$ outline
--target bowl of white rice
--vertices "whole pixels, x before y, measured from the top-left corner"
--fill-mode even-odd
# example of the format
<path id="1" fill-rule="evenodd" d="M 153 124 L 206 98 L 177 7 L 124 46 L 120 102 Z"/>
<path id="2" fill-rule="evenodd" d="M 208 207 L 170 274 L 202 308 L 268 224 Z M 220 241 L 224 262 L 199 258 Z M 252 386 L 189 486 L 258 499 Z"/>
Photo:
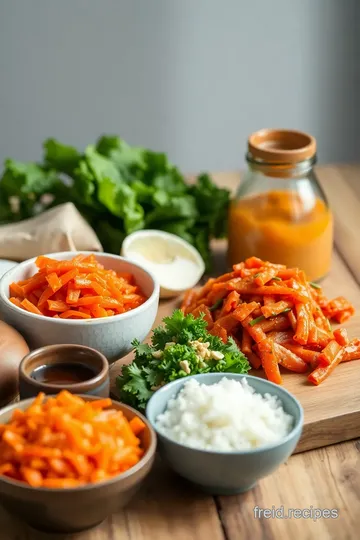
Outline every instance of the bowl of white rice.
<path id="1" fill-rule="evenodd" d="M 247 491 L 253 487 L 259 479 L 271 473 L 291 455 L 299 440 L 303 425 L 303 410 L 298 400 L 284 388 L 261 378 L 238 374 L 209 373 L 179 379 L 163 387 L 152 396 L 147 405 L 146 415 L 158 435 L 160 453 L 173 470 L 186 479 L 196 484 L 204 490 L 215 495 L 229 495 Z"/>

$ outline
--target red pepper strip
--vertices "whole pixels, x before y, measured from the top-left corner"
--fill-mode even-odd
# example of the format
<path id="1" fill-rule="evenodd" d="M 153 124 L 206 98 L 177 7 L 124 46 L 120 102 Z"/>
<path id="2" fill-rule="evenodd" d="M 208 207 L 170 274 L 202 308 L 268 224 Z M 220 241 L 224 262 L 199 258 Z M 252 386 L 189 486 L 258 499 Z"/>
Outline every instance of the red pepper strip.
<path id="1" fill-rule="evenodd" d="M 309 382 L 314 383 L 312 384 L 318 385 L 326 379 L 332 372 L 335 368 L 344 358 L 346 354 L 346 347 L 342 347 L 329 365 L 325 365 L 320 363 L 316 369 L 312 372 L 310 374 L 308 377 Z"/>
<path id="2" fill-rule="evenodd" d="M 249 362 L 254 369 L 258 369 L 260 368 L 262 364 L 261 360 L 257 354 L 252 351 L 251 351 L 247 353 L 246 354 L 247 359 L 248 357 Z"/>
<path id="3" fill-rule="evenodd" d="M 244 319 L 241 323 L 242 325 L 247 331 L 255 342 L 258 343 L 265 339 L 266 335 L 262 329 L 259 325 L 260 324 L 254 324 L 256 325 L 252 326 L 251 327 L 249 323 L 253 320 L 251 315 Z"/>
<path id="4" fill-rule="evenodd" d="M 337 342 L 338 343 L 342 346 L 349 344 L 349 339 L 347 331 L 345 328 L 339 328 L 334 331 L 334 337 Z"/>
<path id="5" fill-rule="evenodd" d="M 237 321 L 241 322 L 243 321 L 252 314 L 254 310 L 260 308 L 260 304 L 256 302 L 251 302 L 249 303 L 244 303 L 239 305 L 232 314 L 232 315 Z"/>
<path id="6" fill-rule="evenodd" d="M 290 350 L 281 345 L 277 343 L 274 343 L 274 349 L 277 356 L 279 360 L 279 364 L 291 371 L 299 373 L 304 373 L 308 371 L 308 367 L 306 363 L 299 357 Z"/>
<path id="7" fill-rule="evenodd" d="M 261 360 L 266 376 L 268 380 L 277 384 L 282 384 L 282 379 L 279 368 L 278 361 L 274 348 L 274 344 L 272 340 L 265 339 L 258 344 L 259 353 Z"/>
<path id="8" fill-rule="evenodd" d="M 344 357 L 342 361 L 346 362 L 347 361 L 358 359 L 360 358 L 360 339 L 356 338 L 352 339 L 347 345 L 344 346 L 345 353 Z"/>
<path id="9" fill-rule="evenodd" d="M 319 363 L 323 365 L 330 365 L 341 349 L 341 345 L 336 341 L 335 340 L 331 340 L 322 351 L 319 357 Z"/>
<path id="10" fill-rule="evenodd" d="M 298 343 L 302 345 L 306 345 L 308 341 L 309 333 L 309 328 L 307 311 L 304 303 L 295 305 L 297 317 L 297 323 L 296 332 L 294 336 L 294 340 L 298 342 Z"/>

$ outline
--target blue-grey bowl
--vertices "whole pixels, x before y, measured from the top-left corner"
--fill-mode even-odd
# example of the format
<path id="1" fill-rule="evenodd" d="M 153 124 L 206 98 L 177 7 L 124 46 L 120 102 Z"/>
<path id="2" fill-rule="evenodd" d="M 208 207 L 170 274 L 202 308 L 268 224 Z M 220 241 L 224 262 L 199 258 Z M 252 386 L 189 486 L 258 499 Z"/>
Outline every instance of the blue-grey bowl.
<path id="1" fill-rule="evenodd" d="M 281 464 L 285 462 L 295 449 L 301 434 L 303 425 L 303 408 L 295 397 L 282 387 L 260 378 L 246 375 L 226 373 L 210 373 L 183 378 L 172 382 L 163 387 L 152 396 L 147 405 L 146 416 L 158 435 L 158 447 L 162 457 L 176 473 L 196 484 L 202 489 L 214 495 L 230 495 L 245 492 L 251 489 L 259 479 L 270 474 Z M 224 377 L 237 380 L 246 377 L 249 384 L 260 394 L 268 393 L 276 396 L 281 400 L 284 411 L 294 418 L 293 427 L 291 431 L 286 437 L 275 443 L 249 450 L 228 452 L 210 451 L 189 447 L 174 441 L 157 429 L 156 422 L 157 416 L 165 411 L 168 401 L 177 395 L 185 383 L 191 378 L 196 379 L 199 383 L 211 385 L 220 381 Z"/>

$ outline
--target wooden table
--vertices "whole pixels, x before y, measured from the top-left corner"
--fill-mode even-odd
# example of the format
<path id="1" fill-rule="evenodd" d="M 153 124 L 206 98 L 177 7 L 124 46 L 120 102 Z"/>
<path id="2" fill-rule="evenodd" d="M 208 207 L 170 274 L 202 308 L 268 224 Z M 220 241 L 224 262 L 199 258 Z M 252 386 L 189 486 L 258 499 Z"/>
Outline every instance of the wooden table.
<path id="1" fill-rule="evenodd" d="M 169 471 L 159 460 L 137 497 L 124 510 L 109 518 L 96 529 L 74 536 L 60 537 L 65 540 L 256 540 L 294 539 L 299 540 L 329 540 L 354 540 L 360 536 L 360 440 L 335 445 L 294 455 L 272 475 L 264 479 L 251 491 L 243 495 L 227 497 L 212 497 L 201 493 Z M 318 174 L 335 214 L 335 258 L 346 270 L 347 276 L 355 293 L 360 296 L 360 254 L 358 236 L 360 229 L 360 166 L 326 166 L 318 169 Z M 290 509 L 337 509 L 339 518 L 335 519 L 302 519 L 256 518 L 253 511 L 256 506 L 262 509 L 283 508 L 285 513 Z M 49 540 L 54 537 L 32 531 L 9 516 L 0 507 L 0 540 Z M 236 172 L 213 175 L 217 182 L 233 190 L 241 178 Z M 115 375 L 117 366 L 113 367 Z"/>

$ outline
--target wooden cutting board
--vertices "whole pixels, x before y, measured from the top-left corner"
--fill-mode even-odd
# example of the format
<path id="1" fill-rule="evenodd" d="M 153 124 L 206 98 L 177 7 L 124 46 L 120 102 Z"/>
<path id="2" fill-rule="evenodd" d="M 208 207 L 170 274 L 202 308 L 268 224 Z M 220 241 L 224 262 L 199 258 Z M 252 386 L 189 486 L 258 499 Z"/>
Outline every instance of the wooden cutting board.
<path id="1" fill-rule="evenodd" d="M 283 379 L 285 387 L 297 397 L 303 406 L 305 416 L 303 433 L 295 452 L 300 452 L 321 447 L 355 438 L 360 436 L 360 360 L 346 363 L 337 367 L 334 373 L 323 383 L 317 387 L 308 383 L 304 375 L 292 373 L 284 373 Z M 360 231 L 360 202 L 347 184 L 341 189 L 339 177 L 334 183 L 326 172 L 334 174 L 332 169 L 322 168 L 321 179 L 334 211 L 335 217 L 335 247 L 331 272 L 323 281 L 324 292 L 329 297 L 343 295 L 353 303 L 356 309 L 356 315 L 345 325 L 351 337 L 360 336 L 360 259 L 354 250 L 356 238 L 355 231 Z M 217 242 L 213 243 L 215 266 L 215 274 L 218 275 L 226 271 L 225 257 L 226 249 L 226 242 Z M 161 301 L 155 325 L 160 324 L 161 320 L 179 306 L 179 299 Z M 239 182 L 239 175 L 221 174 L 216 179 L 218 184 L 234 189 Z M 115 364 L 112 368 L 112 382 L 121 370 L 122 364 L 132 358 L 128 357 Z M 254 372 L 255 376 L 260 372 Z M 116 390 L 113 384 L 115 395 Z"/>

